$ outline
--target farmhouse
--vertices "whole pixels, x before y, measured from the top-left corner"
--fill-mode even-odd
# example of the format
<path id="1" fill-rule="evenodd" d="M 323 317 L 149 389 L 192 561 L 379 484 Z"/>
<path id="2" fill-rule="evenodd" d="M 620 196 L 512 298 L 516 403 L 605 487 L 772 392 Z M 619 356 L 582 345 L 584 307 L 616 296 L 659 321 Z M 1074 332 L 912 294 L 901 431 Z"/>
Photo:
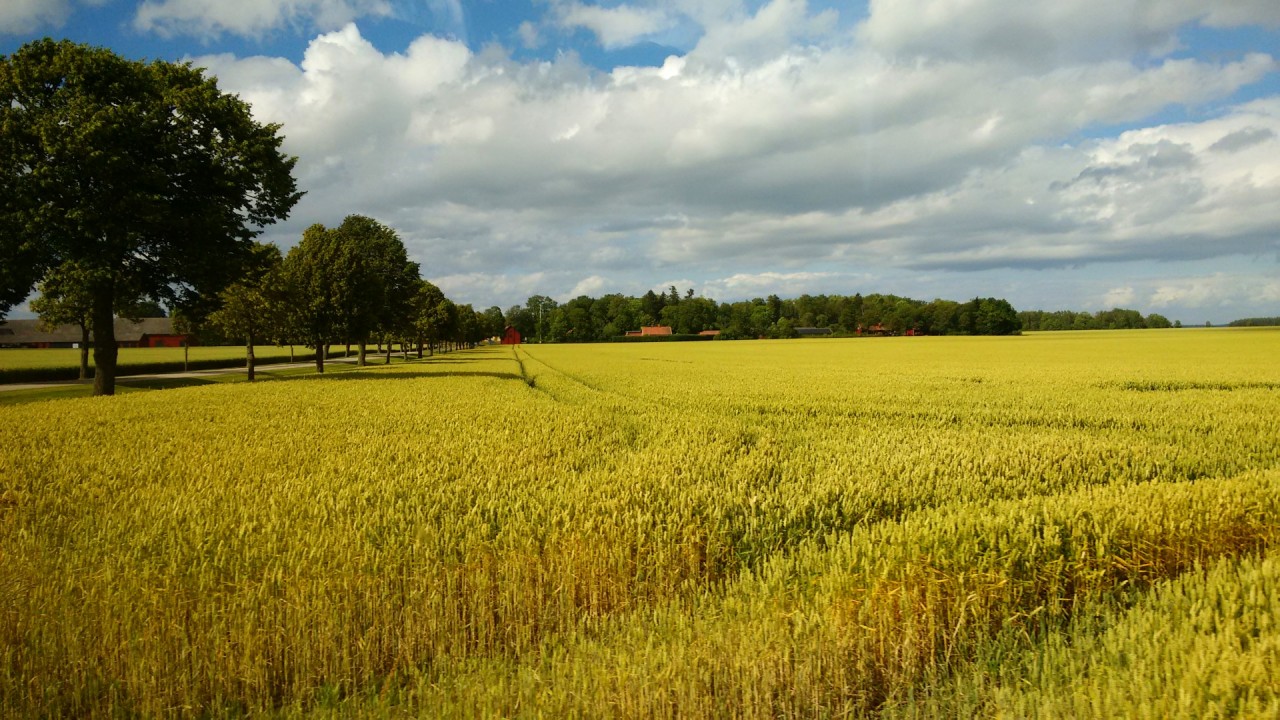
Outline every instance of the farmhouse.
<path id="1" fill-rule="evenodd" d="M 639 336 L 668 336 L 673 334 L 672 327 L 668 326 L 642 326 L 639 332 Z"/>
<path id="2" fill-rule="evenodd" d="M 512 326 L 507 326 L 504 330 L 501 340 L 501 344 L 506 345 L 519 345 L 522 341 L 522 337 L 519 331 Z"/>
<path id="3" fill-rule="evenodd" d="M 0 325 L 0 347 L 15 348 L 70 348 L 78 346 L 82 339 L 81 329 L 75 325 L 61 325 L 51 330 L 43 330 L 38 320 L 8 320 Z M 122 318 L 115 318 L 114 325 L 116 339 L 119 347 L 181 347 L 184 342 L 195 344 L 193 336 L 174 332 L 171 318 L 146 318 L 136 322 Z"/>
<path id="4" fill-rule="evenodd" d="M 858 325 L 856 331 L 859 336 L 866 335 L 887 335 L 891 333 L 880 323 L 877 323 L 864 328 L 862 325 Z"/>

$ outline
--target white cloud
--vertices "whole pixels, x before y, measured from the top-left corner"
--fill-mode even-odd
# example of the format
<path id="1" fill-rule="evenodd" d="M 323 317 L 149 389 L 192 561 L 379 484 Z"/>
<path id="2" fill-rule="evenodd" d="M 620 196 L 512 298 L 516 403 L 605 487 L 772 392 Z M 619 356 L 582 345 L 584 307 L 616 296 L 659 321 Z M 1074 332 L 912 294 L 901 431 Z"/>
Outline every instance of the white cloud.
<path id="1" fill-rule="evenodd" d="M 0 34 L 22 35 L 34 32 L 43 27 L 60 27 L 66 20 L 71 10 L 71 0 L 5 0 L 0 6 Z"/>
<path id="2" fill-rule="evenodd" d="M 461 0 L 426 0 L 426 4 L 430 8 L 437 31 L 436 34 L 446 35 L 455 39 L 465 39 L 467 35 L 465 12 Z"/>
<path id="3" fill-rule="evenodd" d="M 143 32 L 154 32 L 165 36 L 186 35 L 209 38 L 226 34 L 255 37 L 287 27 L 310 28 L 331 30 L 363 17 L 389 17 L 395 12 L 391 0 L 219 0 L 215 3 L 204 0 L 145 0 L 139 6 L 134 19 L 134 27 Z"/>
<path id="4" fill-rule="evenodd" d="M 827 292 L 831 286 L 843 283 L 847 284 L 855 279 L 851 273 L 821 272 L 798 272 L 782 273 L 769 271 L 758 273 L 736 273 L 728 277 L 709 280 L 702 285 L 702 294 L 717 298 L 744 298 L 776 294 L 786 297 L 793 297 L 801 294 Z"/>
<path id="5" fill-rule="evenodd" d="M 869 16 L 859 33 L 872 47 L 889 54 L 973 60 L 1001 59 L 1041 67 L 1107 59 L 1127 59 L 1142 52 L 1161 56 L 1178 47 L 1177 31 L 1187 23 L 1199 23 L 1221 27 L 1255 24 L 1280 25 L 1280 6 L 1271 0 L 1237 0 L 1221 3 L 1205 3 L 1198 0 L 1075 0 L 1069 3 L 1052 0 L 871 0 Z"/>
<path id="6" fill-rule="evenodd" d="M 705 35 L 690 55 L 701 61 L 716 64 L 727 60 L 733 62 L 750 62 L 776 57 L 791 50 L 795 43 L 825 34 L 833 28 L 837 17 L 835 11 L 827 11 L 814 16 L 810 14 L 806 0 L 770 0 L 753 15 L 742 15 L 707 23 Z"/>
<path id="7" fill-rule="evenodd" d="M 1134 288 L 1130 286 L 1126 286 L 1111 289 L 1102 296 L 1102 305 L 1107 308 L 1111 308 L 1120 307 L 1129 308 L 1133 306 L 1137 298 L 1137 294 Z"/>
<path id="8" fill-rule="evenodd" d="M 823 288 L 873 272 L 880 280 L 936 270 L 974 272 L 999 268 L 1062 268 L 1148 260 L 1202 261 L 1280 251 L 1280 98 L 1204 112 L 1200 110 L 1277 71 L 1275 60 L 1259 53 L 1227 61 L 1077 55 L 1065 64 L 1024 65 L 999 57 L 942 57 L 906 62 L 868 43 L 869 26 L 843 34 L 797 0 L 772 0 L 753 13 L 730 2 L 701 17 L 709 29 L 695 50 L 658 68 L 621 68 L 601 74 L 568 53 L 551 62 L 516 63 L 497 48 L 474 54 L 459 42 L 424 35 L 402 53 L 380 53 L 351 25 L 315 38 L 298 65 L 280 59 L 218 56 L 197 59 L 253 104 L 260 119 L 282 123 L 306 195 L 292 222 L 272 234 L 286 245 L 310 222 L 338 223 L 347 212 L 368 213 L 398 227 L 425 270 L 464 298 L 564 296 L 585 280 L 607 279 L 600 291 L 644 292 L 654 278 L 680 276 L 718 296 Z M 1172 105 L 1191 108 L 1192 121 L 1144 127 L 1141 121 Z M 692 2 L 656 2 L 626 8 L 691 18 Z M 1078 140 L 1095 127 L 1137 123 L 1137 129 L 1109 138 Z M 1108 287 L 1133 287 L 1143 301 L 1144 286 L 1115 282 L 1078 294 L 1079 303 L 1095 302 Z M 1127 22 L 1131 36 L 1160 22 Z"/>
<path id="9" fill-rule="evenodd" d="M 541 38 L 537 26 L 533 23 L 529 21 L 524 21 L 518 27 L 518 35 L 521 41 L 522 46 L 527 49 L 533 49 L 541 46 Z"/>
<path id="10" fill-rule="evenodd" d="M 1252 276 L 1242 276 L 1235 274 L 1217 273 L 1200 277 L 1185 277 L 1153 282 L 1147 292 L 1147 303 L 1152 307 L 1160 309 L 1171 307 L 1196 308 L 1209 308 L 1259 301 L 1272 304 L 1280 303 L 1280 277 Z"/>
<path id="11" fill-rule="evenodd" d="M 552 10 L 557 25 L 566 29 L 585 28 L 594 33 L 604 48 L 611 49 L 628 46 L 646 37 L 670 28 L 674 22 L 663 10 L 649 8 L 639 8 L 626 5 L 610 7 L 586 4 L 577 0 L 559 0 L 553 4 Z"/>
<path id="12" fill-rule="evenodd" d="M 593 275 L 579 281 L 569 292 L 565 293 L 557 299 L 561 302 L 566 302 L 581 295 L 598 296 L 604 293 L 610 292 L 610 284 L 607 279 L 599 275 Z"/>

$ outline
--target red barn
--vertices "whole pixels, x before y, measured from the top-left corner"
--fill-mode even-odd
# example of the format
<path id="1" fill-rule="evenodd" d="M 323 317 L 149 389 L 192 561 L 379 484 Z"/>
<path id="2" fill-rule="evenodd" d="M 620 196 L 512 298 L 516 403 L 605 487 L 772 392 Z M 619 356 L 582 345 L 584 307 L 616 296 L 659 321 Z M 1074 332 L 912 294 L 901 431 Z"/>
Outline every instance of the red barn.
<path id="1" fill-rule="evenodd" d="M 11 320 L 4 323 L 0 331 L 0 347 L 53 348 L 69 348 L 78 346 L 82 339 L 80 327 L 73 325 L 60 325 L 51 329 L 46 328 L 37 320 Z M 170 318 L 147 318 L 135 321 L 117 317 L 114 321 L 114 333 L 119 347 L 180 347 L 183 343 L 196 344 L 194 336 L 176 333 Z"/>
<path id="2" fill-rule="evenodd" d="M 520 332 L 512 326 L 507 326 L 504 331 L 502 337 L 501 344 L 506 345 L 516 345 L 521 344 L 522 340 Z"/>

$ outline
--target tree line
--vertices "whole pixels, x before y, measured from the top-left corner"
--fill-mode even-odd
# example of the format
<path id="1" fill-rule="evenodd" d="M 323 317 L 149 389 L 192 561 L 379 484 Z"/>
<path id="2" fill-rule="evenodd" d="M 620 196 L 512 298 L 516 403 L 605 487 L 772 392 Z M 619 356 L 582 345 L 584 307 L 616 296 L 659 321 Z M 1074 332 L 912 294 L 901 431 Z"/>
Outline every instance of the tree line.
<path id="1" fill-rule="evenodd" d="M 1171 321 L 1163 315 L 1152 313 L 1144 316 L 1137 310 L 1117 308 L 1092 313 L 1068 310 L 1052 311 L 1031 310 L 1018 313 L 1023 329 L 1029 331 L 1094 330 L 1139 329 L 1152 329 L 1182 327 L 1181 321 Z"/>
<path id="2" fill-rule="evenodd" d="M 835 334 L 853 334 L 860 331 L 890 334 L 912 333 L 938 335 L 1008 335 L 1021 329 L 1016 310 L 1006 301 L 998 298 L 977 298 L 964 302 L 936 299 L 928 302 L 886 294 L 804 295 L 788 300 L 776 295 L 731 303 L 718 303 L 714 299 L 695 296 L 692 288 L 682 294 L 673 286 L 663 293 L 649 291 L 639 297 L 611 293 L 598 298 L 583 295 L 561 304 L 543 294 L 530 297 L 524 306 L 513 306 L 505 313 L 506 322 L 517 329 L 527 340 L 547 342 L 582 342 L 614 339 L 643 326 L 670 325 L 674 334 L 691 335 L 707 330 L 719 330 L 722 339 L 797 337 L 797 328 L 827 328 Z"/>
<path id="3" fill-rule="evenodd" d="M 300 344 L 315 349 L 316 371 L 322 373 L 330 345 L 357 346 L 359 365 L 367 364 L 367 348 L 372 342 L 385 349 L 384 363 L 390 362 L 393 345 L 399 344 L 404 352 L 432 353 L 437 346 L 471 346 L 502 331 L 501 323 L 467 305 L 453 303 L 436 286 L 421 277 L 419 264 L 409 260 L 405 246 L 394 230 L 375 220 L 361 215 L 350 215 L 335 229 L 316 224 L 305 230 L 301 242 L 283 256 L 277 246 L 256 242 L 244 275 L 215 296 L 207 315 L 196 309 L 186 321 L 187 328 L 198 333 L 202 325 L 245 342 L 249 381 L 254 379 L 253 345 L 257 343 Z"/>
<path id="4" fill-rule="evenodd" d="M 313 224 L 286 257 L 275 246 L 255 241 L 264 228 L 287 217 L 302 195 L 292 174 L 298 158 L 283 154 L 280 125 L 255 123 L 246 102 L 220 91 L 215 80 L 187 63 L 129 61 L 101 48 L 44 38 L 0 59 L 0 318 L 38 287 L 32 307 L 46 323 L 79 325 L 84 339 L 80 369 L 86 372 L 88 337 L 93 334 L 94 395 L 114 395 L 118 349 L 113 319 L 149 315 L 162 304 L 189 330 L 212 329 L 245 339 L 251 380 L 254 342 L 300 343 L 316 349 L 317 370 L 322 371 L 328 346 L 339 343 L 359 345 L 362 364 L 369 342 L 432 348 L 436 343 L 471 344 L 495 332 L 495 317 L 452 302 L 422 277 L 395 231 L 370 218 L 352 214 L 335 229 Z"/>

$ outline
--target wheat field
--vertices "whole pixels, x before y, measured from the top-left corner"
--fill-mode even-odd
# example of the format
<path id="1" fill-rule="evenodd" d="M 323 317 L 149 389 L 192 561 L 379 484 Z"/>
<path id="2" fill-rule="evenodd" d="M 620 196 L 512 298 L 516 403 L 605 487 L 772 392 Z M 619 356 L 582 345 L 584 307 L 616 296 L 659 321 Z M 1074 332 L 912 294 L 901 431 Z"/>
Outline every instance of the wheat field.
<path id="1" fill-rule="evenodd" d="M 1194 330 L 1041 334 L 1003 338 L 917 338 L 491 347 L 371 371 L 0 407 L 0 714 L 19 716 L 294 716 L 599 717 L 1276 716 L 1280 709 L 1280 564 L 1280 331 Z"/>

